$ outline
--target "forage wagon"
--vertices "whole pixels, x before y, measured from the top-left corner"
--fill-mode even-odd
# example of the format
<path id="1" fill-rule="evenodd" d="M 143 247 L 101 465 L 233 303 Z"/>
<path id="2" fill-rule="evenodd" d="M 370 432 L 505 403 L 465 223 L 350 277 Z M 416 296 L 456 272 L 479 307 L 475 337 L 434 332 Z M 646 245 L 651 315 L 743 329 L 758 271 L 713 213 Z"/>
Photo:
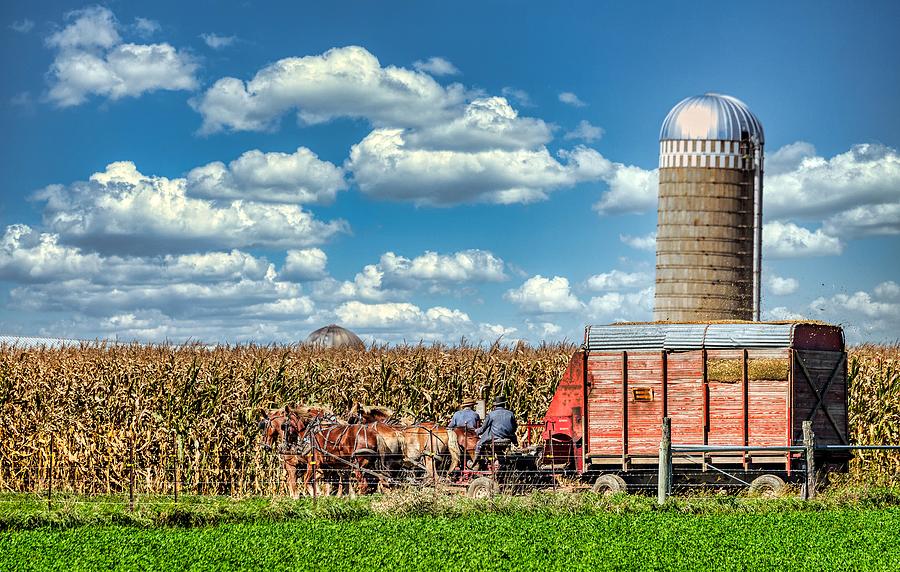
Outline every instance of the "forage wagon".
<path id="1" fill-rule="evenodd" d="M 806 460 L 797 448 L 803 444 L 803 421 L 811 421 L 816 440 L 815 467 L 845 471 L 850 452 L 839 447 L 848 445 L 847 396 L 847 356 L 841 327 L 811 322 L 716 322 L 712 323 L 658 323 L 587 326 L 583 346 L 574 353 L 552 399 L 544 420 L 543 444 L 531 449 L 538 473 L 565 472 L 600 491 L 618 491 L 656 484 L 663 419 L 671 418 L 671 440 L 682 447 L 672 458 L 675 484 L 752 484 L 758 490 L 772 490 L 805 477 Z"/>

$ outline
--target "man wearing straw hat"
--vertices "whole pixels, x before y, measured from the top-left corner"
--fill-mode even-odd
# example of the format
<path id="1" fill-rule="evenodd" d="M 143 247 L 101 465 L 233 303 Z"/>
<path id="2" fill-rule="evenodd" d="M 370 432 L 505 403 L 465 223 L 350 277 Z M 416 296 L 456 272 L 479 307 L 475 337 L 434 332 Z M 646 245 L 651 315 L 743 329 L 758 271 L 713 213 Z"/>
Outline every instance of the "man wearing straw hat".
<path id="1" fill-rule="evenodd" d="M 475 412 L 473 408 L 476 402 L 473 398 L 465 398 L 461 403 L 461 409 L 454 414 L 447 428 L 466 428 L 476 430 L 481 424 L 481 419 L 477 412 Z"/>

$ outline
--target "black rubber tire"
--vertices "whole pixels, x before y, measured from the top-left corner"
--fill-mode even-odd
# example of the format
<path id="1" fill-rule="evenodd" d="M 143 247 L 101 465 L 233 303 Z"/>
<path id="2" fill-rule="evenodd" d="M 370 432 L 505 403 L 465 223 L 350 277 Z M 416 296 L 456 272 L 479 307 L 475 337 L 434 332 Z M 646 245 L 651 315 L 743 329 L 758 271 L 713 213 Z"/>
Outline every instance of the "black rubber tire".
<path id="1" fill-rule="evenodd" d="M 778 496 L 783 490 L 785 486 L 785 482 L 778 476 L 769 474 L 765 474 L 758 477 L 751 482 L 749 489 L 749 493 L 754 496 L 758 496 L 770 498 Z"/>
<path id="2" fill-rule="evenodd" d="M 627 492 L 627 483 L 619 476 L 614 474 L 608 473 L 597 477 L 592 487 L 593 492 L 606 496 L 610 496 L 614 494 Z"/>
<path id="3" fill-rule="evenodd" d="M 469 484 L 467 491 L 467 497 L 475 499 L 480 499 L 491 498 L 499 494 L 500 490 L 499 484 L 496 481 L 489 477 L 478 477 Z"/>

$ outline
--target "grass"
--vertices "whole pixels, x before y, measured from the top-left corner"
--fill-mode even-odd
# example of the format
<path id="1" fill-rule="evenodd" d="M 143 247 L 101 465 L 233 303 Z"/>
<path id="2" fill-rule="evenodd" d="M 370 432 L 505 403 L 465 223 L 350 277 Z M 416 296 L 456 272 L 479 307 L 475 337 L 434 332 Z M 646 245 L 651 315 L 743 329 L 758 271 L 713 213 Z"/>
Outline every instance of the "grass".
<path id="1" fill-rule="evenodd" d="M 900 508 L 865 509 L 828 508 L 811 517 L 806 511 L 688 514 L 674 510 L 562 515 L 547 513 L 472 513 L 458 518 L 426 516 L 391 518 L 368 516 L 350 521 L 311 519 L 271 523 L 261 522 L 233 523 L 197 528 L 143 528 L 121 525 L 0 532 L 0 569 L 45 570 L 299 569 L 456 570 L 476 568 L 484 570 L 525 570 L 694 569 L 889 570 L 900 561 L 900 545 L 895 541 L 900 530 Z"/>
<path id="2" fill-rule="evenodd" d="M 660 513 L 700 516 L 729 515 L 761 515 L 781 513 L 818 513 L 843 510 L 862 511 L 900 508 L 900 488 L 844 488 L 830 490 L 813 501 L 803 501 L 793 494 L 774 499 L 768 499 L 707 493 L 673 497 L 663 506 L 658 506 L 654 497 L 639 495 L 618 495 L 606 497 L 588 492 L 580 493 L 537 492 L 524 496 L 501 496 L 486 500 L 475 500 L 452 494 L 435 494 L 432 490 L 414 489 L 354 499 L 329 497 L 293 500 L 277 497 L 252 497 L 240 499 L 225 497 L 182 497 L 177 504 L 169 497 L 139 497 L 132 512 L 122 496 L 101 497 L 57 496 L 48 511 L 46 498 L 23 494 L 0 494 L 0 531 L 31 530 L 46 528 L 58 529 L 120 525 L 143 528 L 174 527 L 187 528 L 228 524 L 297 521 L 338 522 L 364 520 L 368 518 L 397 519 L 421 517 L 459 519 L 485 515 L 559 517 Z"/>

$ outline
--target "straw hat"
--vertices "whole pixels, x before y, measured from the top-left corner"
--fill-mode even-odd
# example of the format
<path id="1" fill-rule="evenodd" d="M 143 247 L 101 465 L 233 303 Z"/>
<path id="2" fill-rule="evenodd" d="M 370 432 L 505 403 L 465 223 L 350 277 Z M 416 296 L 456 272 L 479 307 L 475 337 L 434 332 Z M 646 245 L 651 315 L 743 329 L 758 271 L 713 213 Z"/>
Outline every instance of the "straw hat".
<path id="1" fill-rule="evenodd" d="M 472 398 L 468 397 L 465 397 L 461 402 L 461 406 L 464 407 L 470 407 L 475 405 L 476 404 L 476 400 Z"/>

